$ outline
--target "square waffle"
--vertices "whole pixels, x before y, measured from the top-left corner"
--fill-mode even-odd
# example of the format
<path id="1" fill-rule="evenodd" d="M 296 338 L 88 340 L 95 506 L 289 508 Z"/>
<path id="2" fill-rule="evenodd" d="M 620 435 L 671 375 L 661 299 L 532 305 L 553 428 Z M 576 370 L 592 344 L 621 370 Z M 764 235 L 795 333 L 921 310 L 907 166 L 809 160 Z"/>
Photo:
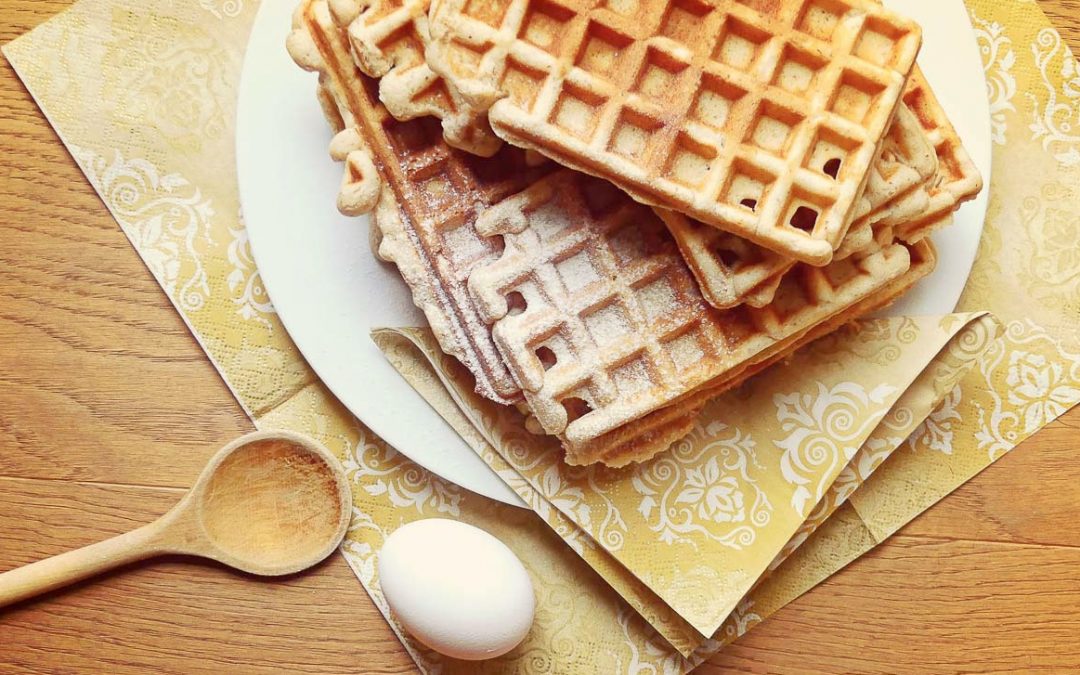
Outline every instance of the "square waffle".
<path id="1" fill-rule="evenodd" d="M 530 184 L 550 168 L 530 166 L 524 152 L 507 146 L 492 158 L 482 158 L 453 149 L 443 143 L 438 122 L 431 117 L 402 122 L 393 118 L 378 100 L 377 83 L 360 72 L 352 61 L 345 32 L 334 23 L 325 2 L 307 2 L 297 11 L 295 28 L 288 40 L 289 51 L 300 66 L 320 72 L 324 91 L 329 91 L 338 111 L 331 120 L 344 128 L 334 139 L 331 153 L 347 163 L 338 207 L 353 216 L 373 210 L 375 224 L 381 232 L 380 256 L 395 263 L 413 292 L 414 302 L 423 310 L 444 351 L 458 358 L 475 375 L 478 393 L 503 404 L 520 400 L 520 391 L 493 344 L 489 327 L 479 318 L 466 285 L 472 269 L 499 256 L 501 240 L 477 236 L 473 224 L 479 211 Z"/>
<path id="2" fill-rule="evenodd" d="M 334 127 L 343 130 L 334 140 L 334 153 L 347 164 L 340 201 L 352 212 L 376 208 L 376 222 L 386 235 L 380 250 L 397 263 L 435 327 L 444 349 L 466 362 L 457 343 L 446 345 L 447 325 L 462 308 L 447 313 L 445 306 L 467 302 L 460 293 L 461 275 L 447 277 L 459 284 L 452 295 L 433 282 L 431 271 L 448 269 L 444 257 L 452 259 L 462 251 L 457 237 L 414 237 L 415 221 L 441 218 L 449 208 L 470 239 L 489 241 L 490 247 L 470 262 L 473 270 L 497 263 L 504 250 L 499 237 L 481 234 L 475 216 L 488 204 L 497 209 L 524 185 L 535 185 L 551 167 L 538 168 L 521 153 L 505 150 L 514 160 L 467 158 L 455 163 L 463 175 L 446 181 L 451 187 L 477 183 L 491 188 L 467 195 L 455 189 L 452 206 L 441 202 L 446 184 L 434 190 L 423 188 L 425 177 L 447 157 L 461 157 L 446 147 L 434 126 L 419 120 L 402 124 L 392 120 L 376 99 L 376 85 L 342 63 L 349 50 L 343 31 L 333 29 L 323 2 L 306 3 L 297 16 L 298 28 L 288 43 L 297 62 L 322 72 L 320 98 Z M 836 264 L 826 269 L 799 271 L 786 276 L 775 304 L 767 311 L 757 312 L 755 321 L 770 337 L 760 339 L 762 347 L 740 366 L 654 411 L 579 445 L 568 447 L 570 461 L 606 461 L 615 465 L 651 456 L 687 433 L 705 400 L 784 355 L 811 335 L 814 326 L 824 329 L 820 319 L 835 322 L 854 318 L 854 309 L 884 295 L 885 285 L 876 293 L 867 291 L 860 302 L 843 304 L 858 284 Z M 806 278 L 832 278 L 840 292 L 827 293 L 819 282 L 819 293 L 831 295 L 814 316 L 795 311 L 799 289 L 808 288 Z M 873 263 L 874 259 L 898 261 L 901 253 L 892 247 L 847 265 L 851 268 L 886 270 L 888 265 Z M 675 248 L 663 226 L 653 225 L 657 240 L 669 255 Z M 652 214 L 608 186 L 602 188 L 645 214 Z M 697 292 L 684 267 L 680 282 L 690 295 Z M 457 210 L 470 198 L 479 199 L 473 210 Z M 583 185 L 586 177 L 561 171 Z M 413 208 L 402 208 L 405 199 L 416 202 Z M 473 361 L 470 371 L 484 376 Z M 715 313 L 728 319 L 737 313 Z M 521 183 L 510 181 L 511 176 L 521 176 Z M 412 143 L 394 145 L 403 138 Z M 893 277 L 880 275 L 882 283 Z M 410 130 L 395 133 L 399 126 Z"/>
<path id="3" fill-rule="evenodd" d="M 681 401 L 702 388 L 711 388 L 763 359 L 785 341 L 792 340 L 886 287 L 910 269 L 910 257 L 906 247 L 894 243 L 822 268 L 803 265 L 783 277 L 773 302 L 760 310 L 742 306 L 721 313 L 706 303 L 666 227 L 653 210 L 635 202 L 606 182 L 561 170 L 484 211 L 475 225 L 482 236 L 502 236 L 506 246 L 499 259 L 474 268 L 468 283 L 483 319 L 492 323 L 494 339 L 544 433 L 560 436 L 570 453 L 652 412 Z"/>
<path id="4" fill-rule="evenodd" d="M 348 33 L 355 64 L 367 75 L 380 79 L 379 86 L 380 99 L 395 118 L 403 121 L 430 115 L 442 120 L 444 138 L 449 145 L 483 156 L 492 156 L 503 143 L 492 132 L 484 114 L 473 110 L 462 102 L 456 92 L 447 86 L 442 77 L 433 72 L 424 60 L 424 51 L 429 39 L 427 20 L 428 0 L 330 0 L 328 4 L 335 22 Z"/>
<path id="5" fill-rule="evenodd" d="M 920 240 L 951 222 L 953 213 L 964 203 L 976 197 L 983 187 L 983 178 L 922 72 L 916 67 L 904 96 L 904 104 L 912 110 L 922 126 L 938 158 L 936 174 L 925 187 L 929 205 L 914 218 L 902 214 L 889 220 L 888 224 L 894 226 L 898 238 L 911 242 Z"/>
<path id="6" fill-rule="evenodd" d="M 951 223 L 955 212 L 962 204 L 975 198 L 984 186 L 982 177 L 920 69 L 916 66 L 904 95 L 905 107 L 913 111 L 937 158 L 937 168 L 929 181 L 896 198 L 877 213 L 874 226 L 878 238 L 895 238 L 911 243 L 917 242 Z M 835 254 L 840 257 L 851 253 L 846 240 Z"/>
<path id="7" fill-rule="evenodd" d="M 566 461 L 574 466 L 601 463 L 616 468 L 648 460 L 690 432 L 697 416 L 708 401 L 737 386 L 811 342 L 837 330 L 846 324 L 888 306 L 909 291 L 915 284 L 933 271 L 937 263 L 936 251 L 928 239 L 913 245 L 904 245 L 911 264 L 905 272 L 876 291 L 812 328 L 781 341 L 757 356 L 754 361 L 707 385 L 678 403 L 648 415 L 580 446 L 567 447 Z M 885 257 L 901 255 L 899 250 L 881 249 Z"/>
<path id="8" fill-rule="evenodd" d="M 373 77 L 380 77 L 380 98 L 395 117 L 403 120 L 421 113 L 443 118 L 444 136 L 450 144 L 478 153 L 476 144 L 461 143 L 460 138 L 495 139 L 485 117 L 467 121 L 451 89 L 425 65 L 423 51 L 430 39 L 426 19 L 428 0 L 378 0 L 362 8 L 359 0 L 330 0 L 329 6 L 339 26 L 347 27 L 355 60 L 362 71 Z M 794 262 L 747 241 L 672 212 L 665 217 L 709 302 L 720 309 L 747 303 L 758 308 L 769 303 L 782 275 Z M 873 211 L 930 177 L 936 168 L 934 153 L 914 116 L 902 106 L 888 132 L 882 154 L 873 167 L 857 214 Z M 868 215 L 860 217 L 844 239 L 836 255 L 843 257 L 864 247 L 872 237 Z M 917 214 L 926 207 L 916 199 L 898 200 L 890 210 L 899 216 Z M 397 102 L 402 96 L 416 101 L 421 90 L 427 91 L 426 100 L 433 100 L 431 92 L 438 92 L 437 104 L 424 107 L 407 106 L 404 114 Z M 882 209 L 879 216 L 888 217 L 890 209 Z M 926 199 L 925 191 L 914 195 Z"/>
<path id="9" fill-rule="evenodd" d="M 486 110 L 496 134 L 516 145 L 537 150 L 564 165 L 611 180 L 638 200 L 679 211 L 789 257 L 817 265 L 828 263 L 853 219 L 880 142 L 895 111 L 922 39 L 918 25 L 865 0 L 444 0 L 430 8 L 428 61 L 475 109 Z"/>
<path id="10" fill-rule="evenodd" d="M 671 231 L 710 305 L 722 309 L 745 303 L 759 308 L 771 300 L 770 288 L 775 289 L 779 279 L 795 262 L 746 240 L 675 212 L 662 211 L 661 216 Z M 859 211 L 859 217 L 849 230 L 834 257 L 843 258 L 866 247 L 873 237 L 872 227 L 880 221 L 916 216 L 929 206 L 925 191 L 915 189 L 928 182 L 938 169 L 935 151 L 915 114 L 905 106 L 900 106 L 883 142 L 881 153 L 872 168 Z M 901 200 L 901 195 L 913 195 Z"/>
<path id="11" fill-rule="evenodd" d="M 421 250 L 420 246 L 396 245 L 404 221 L 410 217 L 400 209 L 394 192 L 375 167 L 376 154 L 360 148 L 364 141 L 360 134 L 370 134 L 372 139 L 388 140 L 377 130 L 382 126 L 391 129 L 399 127 L 376 99 L 375 82 L 344 66 L 348 47 L 344 31 L 336 30 L 328 22 L 326 3 L 308 0 L 296 12 L 294 31 L 288 40 L 289 52 L 304 68 L 320 71 L 319 100 L 332 127 L 339 132 L 333 143 L 332 154 L 347 163 L 338 203 L 344 212 L 358 215 L 374 209 L 377 226 L 372 230 L 389 229 L 389 242 L 384 239 L 379 247 L 383 256 L 397 262 L 419 305 L 423 307 L 443 349 L 465 363 L 477 381 L 477 390 L 499 401 L 483 383 L 485 378 L 491 379 L 477 358 L 471 361 L 452 339 L 459 333 L 452 328 L 455 314 L 444 308 L 451 299 L 425 273 L 424 258 L 440 256 L 442 252 Z M 703 402 L 691 406 L 673 406 L 645 417 L 609 440 L 639 448 L 655 448 L 658 452 L 688 432 Z M 497 157 L 490 159 L 464 159 L 462 166 L 476 169 L 478 182 L 491 171 L 509 171 L 511 177 L 525 171 L 524 181 L 536 178 L 535 162 L 526 157 L 507 163 Z M 445 143 L 437 139 L 429 125 L 424 147 L 415 143 L 414 150 L 423 151 L 438 147 L 448 153 Z M 596 450 L 605 448 L 605 438 L 593 443 Z M 516 187 L 507 183 L 506 195 Z M 508 155 L 523 154 L 507 148 Z M 515 405 L 523 405 L 517 392 Z M 489 251 L 499 250 L 497 240 Z M 389 178 L 401 175 L 391 171 Z M 481 345 L 480 356 L 487 356 Z M 466 220 L 465 226 L 470 227 L 473 221 Z"/>

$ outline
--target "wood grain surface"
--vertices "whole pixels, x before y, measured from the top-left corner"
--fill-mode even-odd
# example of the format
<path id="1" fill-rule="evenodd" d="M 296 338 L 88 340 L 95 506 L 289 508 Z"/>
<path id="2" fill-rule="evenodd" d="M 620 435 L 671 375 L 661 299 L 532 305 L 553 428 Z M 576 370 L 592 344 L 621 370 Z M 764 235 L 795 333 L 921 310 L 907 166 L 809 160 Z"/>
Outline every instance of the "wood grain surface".
<path id="1" fill-rule="evenodd" d="M 0 571 L 148 523 L 174 503 L 219 445 L 253 428 L 5 61 L 0 72 L 0 428 Z M 704 666 L 700 672 L 894 673 L 899 672 L 1080 672 L 1080 461 L 1080 410 L 1074 410 L 911 524 L 886 543 L 783 610 Z M 398 673 L 414 670 L 410 660 L 339 555 L 311 573 L 267 583 L 209 564 L 179 558 L 129 567 L 100 579 L 0 612 L 0 672 L 252 672 Z M 71 0 L 0 0 L 0 43 L 14 38 L 66 7 Z M 1080 49 L 1080 0 L 1039 0 L 1075 50 Z"/>

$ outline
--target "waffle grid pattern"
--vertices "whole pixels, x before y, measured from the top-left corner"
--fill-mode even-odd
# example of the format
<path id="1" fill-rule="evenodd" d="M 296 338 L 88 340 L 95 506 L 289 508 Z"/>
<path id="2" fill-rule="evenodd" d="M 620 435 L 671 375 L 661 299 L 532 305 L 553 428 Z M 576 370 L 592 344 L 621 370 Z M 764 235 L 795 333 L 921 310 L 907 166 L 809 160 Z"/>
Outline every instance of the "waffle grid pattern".
<path id="1" fill-rule="evenodd" d="M 554 167 L 529 165 L 525 152 L 505 146 L 494 158 L 482 158 L 450 148 L 442 140 L 438 122 L 432 118 L 397 121 L 379 101 L 377 83 L 360 72 L 351 59 L 347 36 L 332 20 L 324 2 L 308 4 L 303 17 L 305 35 L 294 32 L 289 44 L 295 58 L 305 50 L 301 38 L 313 39 L 322 60 L 296 58 L 303 65 L 320 69 L 324 84 L 332 93 L 346 128 L 334 142 L 339 145 L 343 136 L 355 143 L 339 153 L 347 160 L 342 192 L 347 193 L 377 180 L 381 193 L 373 219 L 383 236 L 379 254 L 396 263 L 445 350 L 459 358 L 476 378 L 478 392 L 503 404 L 520 399 L 520 390 L 504 364 L 467 290 L 467 280 L 473 268 L 500 256 L 502 241 L 478 236 L 474 227 L 477 215 L 486 206 L 522 189 Z"/>
<path id="2" fill-rule="evenodd" d="M 427 18 L 429 0 L 375 0 L 363 3 L 359 0 L 331 0 L 328 4 L 337 27 L 347 30 L 354 62 L 366 75 L 379 79 L 380 99 L 394 117 L 402 121 L 425 116 L 434 116 L 442 121 L 444 137 L 449 145 L 483 156 L 490 156 L 502 145 L 488 125 L 485 116 L 472 111 L 437 73 L 431 70 L 424 57 L 424 51 L 429 41 Z"/>
<path id="3" fill-rule="evenodd" d="M 867 0 L 807 0 L 800 2 L 677 0 L 585 0 L 577 5 L 565 0 L 443 0 L 432 11 L 430 62 L 472 105 L 490 105 L 490 120 L 497 133 L 518 145 L 534 148 L 562 163 L 615 182 L 641 201 L 677 210 L 796 259 L 819 265 L 828 263 L 852 219 L 879 142 L 895 110 L 921 40 L 918 27 Z"/>
<path id="4" fill-rule="evenodd" d="M 704 386 L 675 404 L 609 432 L 597 440 L 578 445 L 566 445 L 566 461 L 572 465 L 584 465 L 600 463 L 616 468 L 647 460 L 666 449 L 687 431 L 693 420 L 707 402 L 725 391 L 735 387 L 809 343 L 838 329 L 846 323 L 888 306 L 933 271 L 937 263 L 936 253 L 930 241 L 925 240 L 913 245 L 897 245 L 881 250 L 881 265 L 888 267 L 900 259 L 910 259 L 910 264 L 905 271 L 854 303 L 811 327 L 775 342 L 743 365 Z M 875 261 L 867 260 L 863 264 L 874 265 Z"/>
<path id="5" fill-rule="evenodd" d="M 976 197 L 983 187 L 983 178 L 936 97 L 921 70 L 916 66 L 904 95 L 904 104 L 915 113 L 937 157 L 937 172 L 927 186 L 928 206 L 916 217 L 895 219 L 897 237 L 907 241 L 917 241 L 950 223 L 954 212 L 964 203 Z"/>
<path id="6" fill-rule="evenodd" d="M 662 211 L 661 216 L 674 236 L 706 299 L 715 307 L 722 309 L 745 303 L 758 308 L 770 302 L 778 281 L 777 276 L 785 273 L 794 262 L 739 237 L 706 225 L 678 213 Z M 929 205 L 924 191 L 918 189 L 932 177 L 938 167 L 933 148 L 917 118 L 906 106 L 901 106 L 882 143 L 881 154 L 873 166 L 860 209 L 861 217 L 849 229 L 833 259 L 842 259 L 869 246 L 873 238 L 873 226 L 881 219 L 918 216 Z M 915 199 L 900 199 L 903 194 L 915 192 Z"/>
<path id="7" fill-rule="evenodd" d="M 799 264 L 789 274 L 769 277 L 745 294 L 750 301 L 768 305 L 716 311 L 706 303 L 673 238 L 656 213 L 603 182 L 535 160 L 526 152 L 507 147 L 488 160 L 448 148 L 435 119 L 395 120 L 379 100 L 382 88 L 355 67 L 355 43 L 333 19 L 325 1 L 305 3 L 306 38 L 318 48 L 290 43 L 290 51 L 319 51 L 322 60 L 297 58 L 298 63 L 320 71 L 320 98 L 334 127 L 341 128 L 331 153 L 347 163 L 340 198 L 357 212 L 374 209 L 374 221 L 384 236 L 379 253 L 397 264 L 446 351 L 460 359 L 477 378 L 478 391 L 506 404 L 524 399 L 543 431 L 560 437 L 571 463 L 603 462 L 615 466 L 650 457 L 681 436 L 704 401 L 794 350 L 810 337 L 890 301 L 908 286 L 918 248 L 894 243 L 891 231 L 875 231 L 875 245 L 822 268 Z"/>
<path id="8" fill-rule="evenodd" d="M 909 263 L 904 246 L 893 246 L 865 257 L 856 256 L 823 268 L 802 266 L 784 278 L 771 304 L 758 310 L 743 306 L 721 313 L 707 306 L 668 231 L 652 210 L 639 205 L 601 180 L 586 180 L 571 172 L 559 172 L 486 211 L 476 226 L 483 235 L 502 235 L 507 245 L 500 259 L 475 270 L 469 282 L 484 318 L 492 323 L 496 343 L 522 388 L 529 405 L 545 433 L 563 435 L 570 446 L 587 443 L 648 413 L 670 405 L 749 362 L 776 343 L 811 328 L 906 272 Z"/>

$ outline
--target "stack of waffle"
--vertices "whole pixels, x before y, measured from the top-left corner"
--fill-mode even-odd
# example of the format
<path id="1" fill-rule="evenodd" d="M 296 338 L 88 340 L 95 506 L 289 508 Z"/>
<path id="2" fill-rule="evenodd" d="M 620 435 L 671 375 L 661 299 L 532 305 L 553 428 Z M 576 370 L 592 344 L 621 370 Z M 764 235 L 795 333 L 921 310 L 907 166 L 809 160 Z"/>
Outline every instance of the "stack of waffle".
<path id="1" fill-rule="evenodd" d="M 650 458 L 686 434 L 704 403 L 808 342 L 894 300 L 933 270 L 936 255 L 927 235 L 949 223 L 956 208 L 981 190 L 982 180 L 915 62 L 921 39 L 918 25 L 867 0 L 373 0 L 304 0 L 287 45 L 298 65 L 319 73 L 319 100 L 336 131 L 330 154 L 346 164 L 338 205 L 346 215 L 370 214 L 379 257 L 396 264 L 444 350 L 469 368 L 480 394 L 525 412 L 530 430 L 559 438 L 569 463 L 621 465 Z"/>

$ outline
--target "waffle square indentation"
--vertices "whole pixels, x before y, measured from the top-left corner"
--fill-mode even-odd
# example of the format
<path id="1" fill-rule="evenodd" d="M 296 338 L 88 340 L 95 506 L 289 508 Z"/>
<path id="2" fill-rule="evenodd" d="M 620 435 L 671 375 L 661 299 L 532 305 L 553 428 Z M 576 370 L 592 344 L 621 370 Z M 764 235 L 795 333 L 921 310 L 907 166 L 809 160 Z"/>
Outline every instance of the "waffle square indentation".
<path id="1" fill-rule="evenodd" d="M 453 64 L 455 68 L 467 72 L 472 72 L 479 68 L 487 46 L 471 44 L 454 38 L 450 43 L 448 49 L 448 60 Z M 423 47 L 421 43 L 417 48 L 419 49 L 418 55 L 423 59 Z"/>
<path id="2" fill-rule="evenodd" d="M 637 75 L 633 90 L 645 97 L 662 103 L 678 90 L 677 82 L 681 73 L 686 71 L 689 65 L 662 50 L 651 47 L 647 50 L 645 59 Z"/>
<path id="3" fill-rule="evenodd" d="M 703 73 L 701 85 L 690 112 L 690 118 L 702 123 L 718 131 L 722 131 L 728 123 L 733 107 L 747 94 L 744 90 L 710 73 Z"/>
<path id="4" fill-rule="evenodd" d="M 608 345 L 618 341 L 623 337 L 631 333 L 633 329 L 626 312 L 617 301 L 610 301 L 588 314 L 581 317 L 595 345 L 600 346 Z"/>
<path id="5" fill-rule="evenodd" d="M 665 344 L 665 349 L 672 359 L 677 369 L 682 370 L 688 370 L 705 358 L 707 353 L 707 345 L 704 340 L 699 325 L 678 335 Z"/>
<path id="6" fill-rule="evenodd" d="M 692 189 L 697 189 L 703 186 L 709 177 L 710 167 L 716 156 L 715 148 L 698 142 L 685 133 L 680 133 L 668 161 L 665 176 Z"/>
<path id="7" fill-rule="evenodd" d="M 613 131 L 609 146 L 610 151 L 634 161 L 640 161 L 647 156 L 653 146 L 658 140 L 657 132 L 662 126 L 661 122 L 632 109 L 626 107 L 620 115 L 619 119 Z"/>
<path id="8" fill-rule="evenodd" d="M 501 89 L 516 106 L 526 111 L 531 112 L 546 76 L 544 72 L 529 67 L 520 63 L 515 58 L 508 58 L 506 67 L 501 82 Z"/>
<path id="9" fill-rule="evenodd" d="M 555 263 L 556 270 L 566 290 L 571 294 L 576 294 L 593 283 L 599 281 L 601 277 L 587 250 L 583 250 Z"/>
<path id="10" fill-rule="evenodd" d="M 694 46 L 707 37 L 704 34 L 706 18 L 713 10 L 711 6 L 700 0 L 672 0 L 662 20 L 658 33 L 688 46 Z"/>
<path id="11" fill-rule="evenodd" d="M 383 38 L 378 44 L 379 49 L 385 53 L 388 59 L 392 59 L 399 68 L 406 69 L 423 63 L 424 44 L 417 32 L 414 24 L 410 22 L 402 26 Z"/>
<path id="12" fill-rule="evenodd" d="M 806 4 L 796 24 L 797 30 L 825 42 L 831 42 L 833 35 L 844 15 L 850 8 L 840 0 L 817 0 Z"/>
<path id="13" fill-rule="evenodd" d="M 605 101 L 602 97 L 595 93 L 569 84 L 565 84 L 551 116 L 551 122 L 568 133 L 587 143 L 594 135 L 600 109 Z"/>
<path id="14" fill-rule="evenodd" d="M 610 80 L 618 65 L 624 49 L 631 44 L 632 39 L 599 22 L 591 21 L 587 29 L 586 34 L 575 60 L 574 64 L 596 76 Z"/>
<path id="15" fill-rule="evenodd" d="M 859 143 L 855 140 L 838 133 L 826 127 L 822 127 L 817 130 L 803 166 L 808 169 L 841 181 L 844 176 L 844 171 L 849 155 L 858 149 Z"/>
<path id="16" fill-rule="evenodd" d="M 782 54 L 781 60 L 774 77 L 773 84 L 784 90 L 796 95 L 802 95 L 814 88 L 818 72 L 827 65 L 827 60 L 821 56 L 789 44 L 785 48 Z"/>
<path id="17" fill-rule="evenodd" d="M 739 206 L 751 212 L 755 212 L 759 204 L 764 201 L 767 190 L 776 181 L 776 176 L 764 169 L 744 159 L 740 158 L 734 162 L 731 173 L 721 197 L 722 201 L 730 205 Z"/>
<path id="18" fill-rule="evenodd" d="M 773 302 L 769 306 L 769 311 L 777 323 L 782 324 L 788 321 L 792 316 L 805 309 L 806 305 L 815 301 L 810 295 L 808 284 L 804 283 L 782 283 L 775 294 Z M 808 268 L 802 267 L 794 270 L 788 274 L 817 275 L 819 271 L 815 268 Z"/>
<path id="19" fill-rule="evenodd" d="M 531 4 L 521 25 L 519 37 L 529 43 L 546 51 L 555 56 L 559 56 L 563 39 L 567 35 L 566 25 L 575 15 L 574 11 L 552 2 L 543 0 Z"/>
<path id="20" fill-rule="evenodd" d="M 822 277 L 833 290 L 841 288 L 849 284 L 862 274 L 856 257 L 850 257 L 842 261 L 838 261 L 821 269 Z"/>
<path id="21" fill-rule="evenodd" d="M 877 100 L 885 89 L 884 85 L 861 75 L 849 70 L 844 72 L 833 95 L 833 99 L 830 106 L 831 111 L 861 126 L 868 124 L 868 118 L 877 113 L 881 113 L 877 109 Z"/>
<path id="22" fill-rule="evenodd" d="M 648 321 L 653 322 L 663 318 L 676 308 L 680 299 L 677 291 L 667 277 L 661 277 L 636 290 L 635 297 L 639 307 Z"/>
<path id="23" fill-rule="evenodd" d="M 753 126 L 749 134 L 748 141 L 757 147 L 779 156 L 784 156 L 785 150 L 797 127 L 803 122 L 804 118 L 801 113 L 767 100 L 762 102 L 758 112 L 757 121 Z"/>
<path id="24" fill-rule="evenodd" d="M 906 36 L 900 29 L 874 17 L 869 17 L 866 22 L 860 35 L 855 44 L 853 52 L 855 56 L 881 67 L 890 68 L 896 67 L 896 62 L 901 51 L 899 41 Z"/>
<path id="25" fill-rule="evenodd" d="M 640 6 L 639 0 L 604 0 L 602 4 L 603 7 L 617 14 L 624 16 L 633 16 L 638 13 Z"/>
<path id="26" fill-rule="evenodd" d="M 609 370 L 608 374 L 620 395 L 625 396 L 632 395 L 649 390 L 652 386 L 652 379 L 650 375 L 649 363 L 642 354 Z"/>
<path id="27" fill-rule="evenodd" d="M 468 0 L 462 10 L 465 15 L 482 22 L 497 29 L 501 25 L 507 11 L 513 3 L 512 0 Z"/>
<path id="28" fill-rule="evenodd" d="M 728 17 L 712 57 L 716 61 L 742 71 L 751 71 L 757 63 L 762 51 L 762 47 L 770 38 L 769 33 L 750 24 L 733 17 Z"/>
<path id="29" fill-rule="evenodd" d="M 812 194 L 801 189 L 795 189 L 788 202 L 782 222 L 785 227 L 802 232 L 811 236 L 825 219 L 825 212 L 832 206 L 829 198 Z"/>
<path id="30" fill-rule="evenodd" d="M 750 261 L 748 251 L 751 248 L 740 243 L 746 241 L 732 237 L 720 237 L 709 246 L 711 253 L 718 265 L 729 271 L 736 271 L 742 267 Z M 756 257 L 761 257 L 759 252 Z"/>
<path id="31" fill-rule="evenodd" d="M 402 122 L 388 117 L 384 125 L 385 130 L 396 153 L 402 155 L 410 155 L 427 150 L 437 145 L 442 133 L 440 123 L 434 117 L 424 117 Z"/>
<path id="32" fill-rule="evenodd" d="M 558 204 L 557 200 L 551 199 L 540 205 L 528 215 L 531 228 L 544 244 L 549 244 L 560 238 L 566 233 L 573 231 L 573 225 L 570 214 Z"/>
<path id="33" fill-rule="evenodd" d="M 547 369 L 554 367 L 560 362 L 569 359 L 574 352 L 572 348 L 573 340 L 569 337 L 568 328 L 563 322 L 551 336 L 540 338 L 540 342 L 530 345 L 538 358 L 544 358 L 548 363 L 540 363 Z"/>
<path id="34" fill-rule="evenodd" d="M 446 172 L 445 162 L 438 162 L 423 170 L 415 172 L 412 177 L 417 194 L 436 211 L 449 211 L 458 200 L 458 192 L 455 188 L 450 175 Z"/>

